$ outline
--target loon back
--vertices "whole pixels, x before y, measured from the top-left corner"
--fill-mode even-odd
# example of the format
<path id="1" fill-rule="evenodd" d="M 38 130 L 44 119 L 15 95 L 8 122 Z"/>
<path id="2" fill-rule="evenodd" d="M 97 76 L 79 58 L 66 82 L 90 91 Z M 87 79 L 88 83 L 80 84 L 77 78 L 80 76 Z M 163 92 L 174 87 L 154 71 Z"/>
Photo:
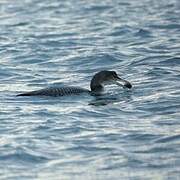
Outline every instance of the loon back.
<path id="1" fill-rule="evenodd" d="M 62 96 L 75 94 L 84 93 L 82 92 L 90 93 L 90 91 L 86 89 L 77 87 L 70 86 L 72 87 L 51 87 L 42 89 L 35 91 L 28 92 L 16 95 L 19 96 L 54 96 L 54 97 L 58 96 Z"/>

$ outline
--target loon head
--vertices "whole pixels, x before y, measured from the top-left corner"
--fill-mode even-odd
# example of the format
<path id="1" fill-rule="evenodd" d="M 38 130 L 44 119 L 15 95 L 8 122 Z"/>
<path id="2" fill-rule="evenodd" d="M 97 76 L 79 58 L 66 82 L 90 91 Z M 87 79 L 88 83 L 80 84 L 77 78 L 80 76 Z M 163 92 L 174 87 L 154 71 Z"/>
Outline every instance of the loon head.
<path id="1" fill-rule="evenodd" d="M 123 79 L 119 77 L 115 71 L 110 71 L 104 70 L 106 71 L 101 71 L 95 74 L 92 79 L 90 85 L 91 91 L 99 91 L 103 90 L 103 86 L 109 84 L 117 84 L 118 86 L 122 86 L 124 88 L 130 88 L 128 89 L 132 88 L 132 87 L 131 83 L 126 80 Z"/>

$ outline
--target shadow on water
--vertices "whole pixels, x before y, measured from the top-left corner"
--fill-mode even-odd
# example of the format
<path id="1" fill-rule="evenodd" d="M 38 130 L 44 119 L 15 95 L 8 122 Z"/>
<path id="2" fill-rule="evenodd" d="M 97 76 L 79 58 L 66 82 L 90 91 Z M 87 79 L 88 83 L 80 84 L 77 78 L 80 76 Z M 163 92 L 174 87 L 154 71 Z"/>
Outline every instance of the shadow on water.
<path id="1" fill-rule="evenodd" d="M 120 94 L 112 94 L 110 93 L 98 96 L 94 96 L 94 99 L 90 101 L 88 105 L 99 106 L 104 106 L 110 104 L 116 103 L 118 102 L 127 101 L 127 102 L 131 100 L 132 99 L 131 96 L 132 92 L 130 91 L 126 91 Z"/>

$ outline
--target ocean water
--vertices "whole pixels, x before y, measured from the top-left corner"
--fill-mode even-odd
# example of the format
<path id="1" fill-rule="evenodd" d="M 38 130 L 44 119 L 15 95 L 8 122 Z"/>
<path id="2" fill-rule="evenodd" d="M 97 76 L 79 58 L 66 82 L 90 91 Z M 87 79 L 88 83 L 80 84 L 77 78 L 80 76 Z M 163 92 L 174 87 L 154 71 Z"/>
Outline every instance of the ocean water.
<path id="1" fill-rule="evenodd" d="M 57 179 L 64 180 L 68 179 L 107 180 L 113 179 L 134 180 L 144 179 L 175 180 L 180 179 L 180 0 L 105 0 L 101 1 L 97 0 L 69 0 L 65 1 L 57 0 L 0 0 L 0 7 L 0 179 Z M 42 88 L 55 85 L 65 86 L 72 85 L 89 88 L 89 83 L 93 75 L 97 72 L 104 69 L 115 70 L 121 77 L 130 81 L 134 87 L 129 91 L 116 86 L 108 86 L 103 96 L 95 97 L 84 94 L 79 96 L 59 97 L 15 97 L 18 93 Z"/>

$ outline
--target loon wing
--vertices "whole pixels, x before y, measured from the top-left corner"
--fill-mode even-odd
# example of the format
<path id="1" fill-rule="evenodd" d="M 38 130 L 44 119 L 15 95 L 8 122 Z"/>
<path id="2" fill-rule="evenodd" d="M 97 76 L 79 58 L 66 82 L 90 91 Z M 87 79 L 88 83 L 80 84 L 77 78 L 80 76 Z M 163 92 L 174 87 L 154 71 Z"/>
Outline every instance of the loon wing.
<path id="1" fill-rule="evenodd" d="M 51 87 L 43 89 L 42 89 L 35 91 L 27 92 L 20 94 L 16 95 L 19 96 L 62 96 L 74 94 L 77 94 L 85 92 L 90 92 L 89 90 L 77 87 Z"/>

